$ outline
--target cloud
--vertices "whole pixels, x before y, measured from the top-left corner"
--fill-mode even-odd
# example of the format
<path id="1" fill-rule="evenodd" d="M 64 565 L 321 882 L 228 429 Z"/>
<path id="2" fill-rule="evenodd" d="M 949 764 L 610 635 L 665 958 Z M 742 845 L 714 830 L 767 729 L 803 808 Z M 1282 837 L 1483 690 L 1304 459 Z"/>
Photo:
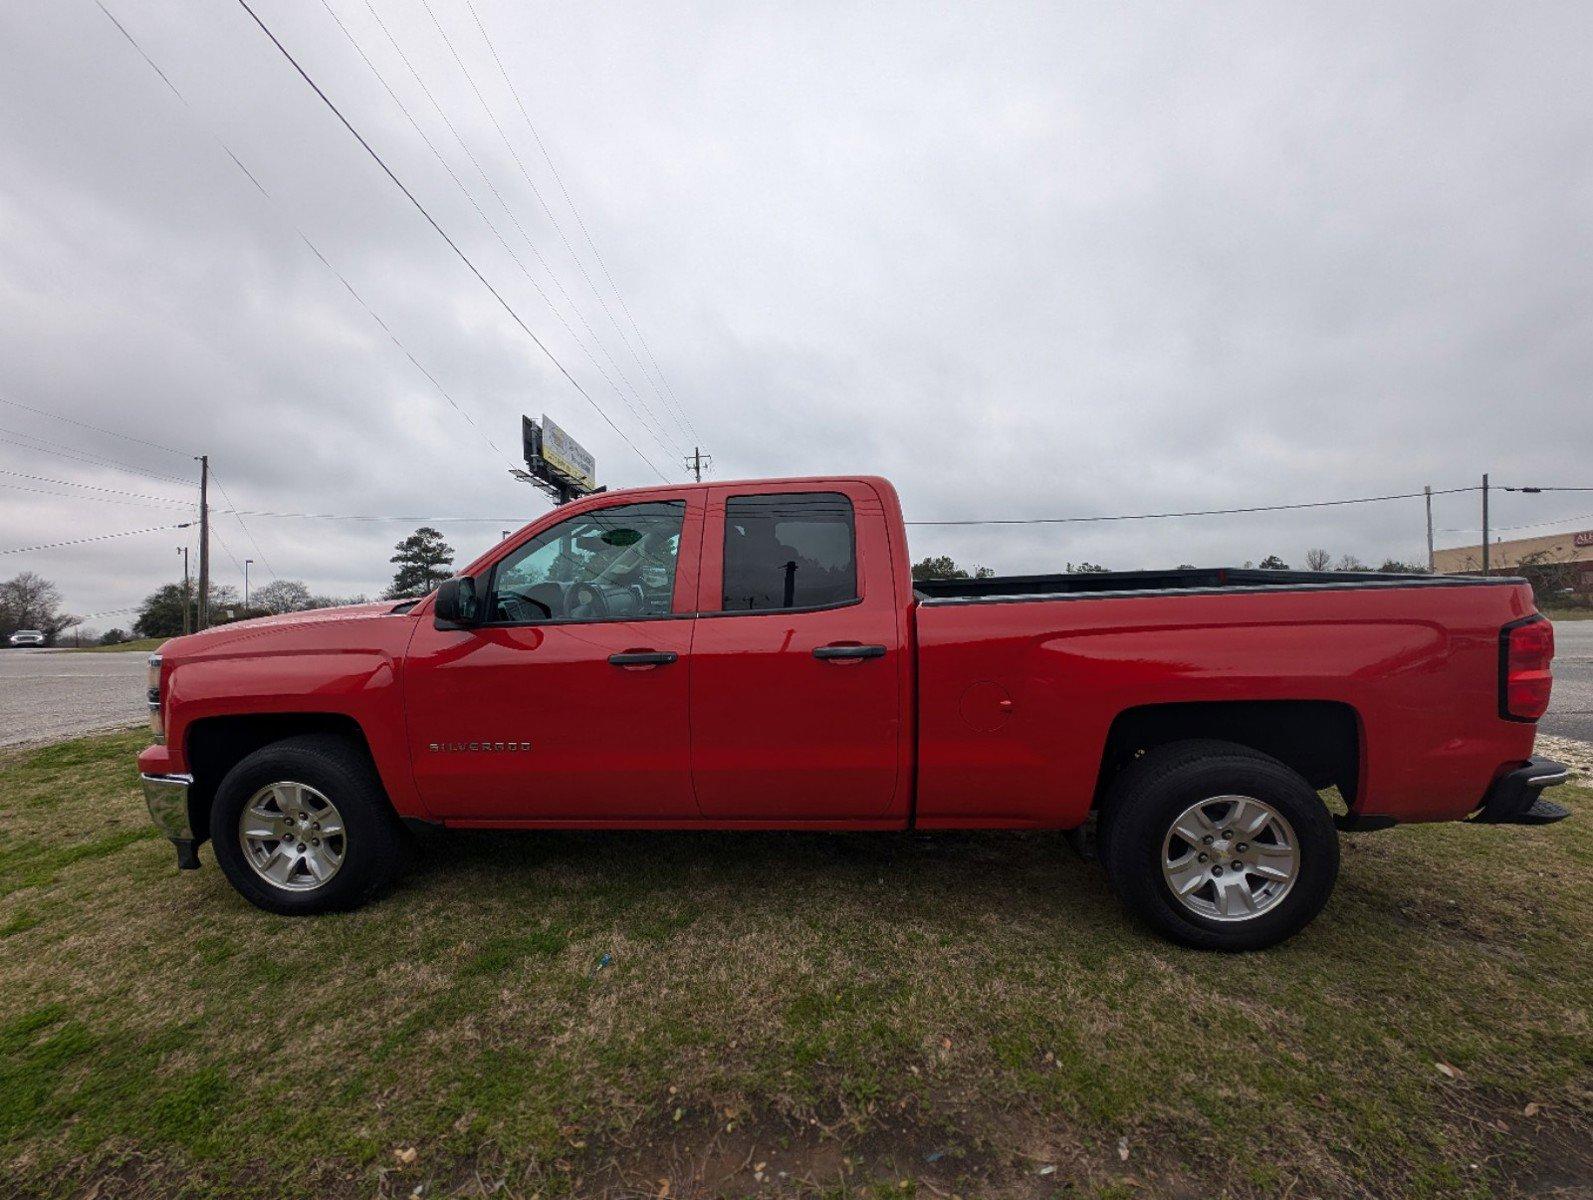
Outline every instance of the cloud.
<path id="1" fill-rule="evenodd" d="M 733 5 L 625 7 L 476 4 L 562 177 L 552 177 L 463 5 L 433 5 L 560 229 L 555 229 L 419 2 L 378 0 L 378 11 L 512 213 L 505 213 L 363 4 L 328 0 L 523 263 L 523 273 L 319 5 L 262 4 L 261 14 L 617 425 L 670 478 L 685 478 L 678 454 L 699 439 L 722 477 L 867 470 L 893 477 L 912 517 L 1049 516 L 1217 507 L 1460 486 L 1479 479 L 1587 484 L 1593 330 L 1592 12 L 1584 5 L 1235 7 L 1189 13 L 1146 7 L 807 5 L 775 11 Z M 0 396 L 211 457 L 232 501 L 254 511 L 533 518 L 546 502 L 510 477 L 521 413 L 549 412 L 594 450 L 607 483 L 657 480 L 503 313 L 236 7 L 169 10 L 148 0 L 106 1 L 191 102 L 183 108 L 92 4 L 34 6 L 1 14 L 7 66 L 0 83 Z M 912 530 L 913 548 L 1021 572 L 1087 559 L 1120 568 L 1302 557 L 1313 544 L 1375 560 L 1423 552 L 1422 507 L 1415 501 L 1359 508 L 1084 526 Z M 331 593 L 379 590 L 404 523 L 220 518 L 217 577 L 234 583 L 236 557 Z M 56 578 L 78 612 L 130 605 L 175 573 L 177 535 L 152 534 L 0 559 Z M 40 484 L 57 497 L 0 488 L 0 549 L 165 523 L 169 509 L 105 503 L 107 494 Z M 194 475 L 188 459 L 0 405 L 0 424 L 164 475 Z M 183 499 L 176 485 L 0 442 L 0 469 Z M 307 234 L 476 424 L 467 423 L 298 239 Z M 1581 514 L 1574 498 L 1503 496 L 1499 525 Z M 443 526 L 463 562 L 498 537 L 497 521 Z M 1475 495 L 1441 498 L 1439 528 L 1476 527 Z M 694 430 L 681 427 L 625 313 L 633 315 Z M 562 194 L 561 179 L 625 299 L 622 311 Z M 229 163 L 214 130 L 273 195 L 269 202 Z"/>

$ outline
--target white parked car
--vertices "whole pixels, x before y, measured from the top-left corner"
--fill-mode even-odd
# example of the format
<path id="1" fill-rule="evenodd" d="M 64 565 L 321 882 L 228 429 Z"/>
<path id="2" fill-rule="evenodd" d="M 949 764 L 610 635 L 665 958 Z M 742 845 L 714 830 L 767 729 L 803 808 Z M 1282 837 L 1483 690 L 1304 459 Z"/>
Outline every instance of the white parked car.
<path id="1" fill-rule="evenodd" d="M 9 639 L 9 644 L 13 647 L 29 647 L 44 646 L 46 638 L 41 631 L 21 629 L 14 632 Z"/>

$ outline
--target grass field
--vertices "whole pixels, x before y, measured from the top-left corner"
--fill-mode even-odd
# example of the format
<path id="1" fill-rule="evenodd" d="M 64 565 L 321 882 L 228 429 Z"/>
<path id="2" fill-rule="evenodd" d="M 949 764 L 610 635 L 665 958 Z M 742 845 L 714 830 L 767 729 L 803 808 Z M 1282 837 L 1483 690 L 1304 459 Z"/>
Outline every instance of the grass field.
<path id="1" fill-rule="evenodd" d="M 124 652 L 154 652 L 169 638 L 157 637 L 136 639 L 111 645 L 100 645 L 72 647 L 76 652 L 89 653 Z"/>
<path id="2" fill-rule="evenodd" d="M 1347 838 L 1337 898 L 1306 934 L 1267 954 L 1223 958 L 1176 949 L 1129 925 L 1093 867 L 1071 858 L 1056 835 L 881 836 L 626 834 L 451 835 L 421 846 L 415 869 L 389 898 L 356 914 L 286 921 L 248 908 L 213 866 L 181 875 L 144 815 L 130 759 L 144 737 L 128 732 L 0 756 L 0 1194 L 27 1196 L 560 1196 L 1382 1196 L 1585 1195 L 1593 1176 L 1593 790 L 1560 788 L 1574 819 L 1548 829 L 1421 827 Z"/>

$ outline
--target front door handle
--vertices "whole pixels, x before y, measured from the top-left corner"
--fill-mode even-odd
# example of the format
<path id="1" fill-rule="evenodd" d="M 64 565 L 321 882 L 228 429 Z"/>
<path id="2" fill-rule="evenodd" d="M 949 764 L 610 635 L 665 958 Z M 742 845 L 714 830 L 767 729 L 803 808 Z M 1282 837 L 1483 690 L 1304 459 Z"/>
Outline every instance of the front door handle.
<path id="1" fill-rule="evenodd" d="M 671 651 L 636 650 L 612 654 L 608 659 L 609 664 L 621 667 L 645 667 L 667 665 L 677 661 L 678 653 Z"/>
<path id="2" fill-rule="evenodd" d="M 815 648 L 812 652 L 814 657 L 821 660 L 862 660 L 884 657 L 887 648 L 883 645 L 831 644 Z"/>

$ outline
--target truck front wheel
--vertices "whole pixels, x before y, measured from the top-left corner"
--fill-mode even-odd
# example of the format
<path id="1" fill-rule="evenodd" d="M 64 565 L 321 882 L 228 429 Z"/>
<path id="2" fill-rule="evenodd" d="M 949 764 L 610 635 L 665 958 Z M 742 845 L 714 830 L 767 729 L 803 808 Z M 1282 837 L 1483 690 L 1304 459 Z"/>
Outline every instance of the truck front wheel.
<path id="1" fill-rule="evenodd" d="M 211 841 L 219 864 L 238 893 L 260 908 L 280 914 L 309 914 L 358 907 L 396 876 L 402 866 L 405 835 L 364 755 L 346 740 L 330 735 L 305 735 L 270 744 L 246 756 L 228 772 L 216 792 L 210 818 Z"/>
<path id="2" fill-rule="evenodd" d="M 1200 740 L 1175 743 L 1150 752 L 1127 767 L 1110 792 L 1102 821 L 1101 855 L 1114 889 L 1135 915 L 1174 940 L 1199 949 L 1238 951 L 1264 948 L 1292 936 L 1312 920 L 1327 902 L 1340 867 L 1337 832 L 1326 808 L 1306 780 L 1277 759 L 1233 743 Z"/>

